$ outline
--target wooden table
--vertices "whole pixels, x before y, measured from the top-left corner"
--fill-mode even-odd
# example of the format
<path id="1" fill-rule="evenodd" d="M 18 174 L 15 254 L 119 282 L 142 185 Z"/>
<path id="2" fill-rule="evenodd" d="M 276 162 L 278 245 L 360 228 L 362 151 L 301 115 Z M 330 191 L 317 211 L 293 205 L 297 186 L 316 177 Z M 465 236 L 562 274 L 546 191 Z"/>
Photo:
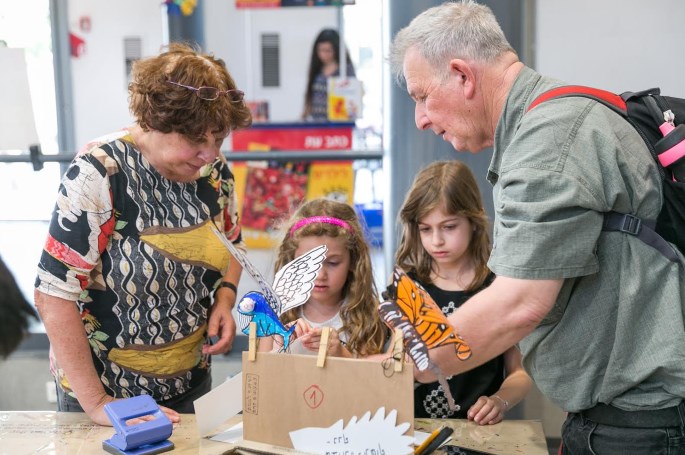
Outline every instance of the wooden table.
<path id="1" fill-rule="evenodd" d="M 0 455 L 22 455 L 26 454 L 57 455 L 85 455 L 106 453 L 102 448 L 102 441 L 110 438 L 114 433 L 114 428 L 96 425 L 83 413 L 67 413 L 48 411 L 19 412 L 0 412 Z M 448 425 L 454 428 L 452 444 L 493 454 L 505 454 L 548 455 L 542 426 L 539 421 L 525 420 L 506 420 L 499 424 L 491 426 L 478 426 L 472 422 L 461 420 L 440 420 L 416 419 L 415 428 L 422 431 L 429 431 L 440 425 Z M 199 437 L 194 414 L 183 414 L 181 423 L 175 427 L 170 439 L 176 447 L 169 455 L 191 454 L 196 455 L 216 455 L 246 453 L 228 444 Z M 227 426 L 236 422 L 235 418 L 228 422 Z"/>
<path id="2" fill-rule="evenodd" d="M 480 426 L 471 421 L 458 419 L 415 419 L 415 430 L 429 432 L 442 425 L 449 426 L 455 430 L 448 444 L 491 454 L 514 455 L 545 455 L 549 454 L 541 422 L 537 420 L 505 420 L 495 425 Z M 434 453 L 441 453 L 441 450 Z"/>
<path id="3" fill-rule="evenodd" d="M 49 412 L 33 411 L 31 412 L 0 412 L 0 454 L 7 455 L 41 454 L 60 455 L 77 455 L 106 454 L 101 443 L 114 435 L 114 428 L 95 424 L 83 413 Z M 183 414 L 179 425 L 174 429 L 170 439 L 176 448 L 168 454 L 177 455 L 184 454 L 219 455 L 231 452 L 233 446 L 199 437 L 194 414 Z"/>

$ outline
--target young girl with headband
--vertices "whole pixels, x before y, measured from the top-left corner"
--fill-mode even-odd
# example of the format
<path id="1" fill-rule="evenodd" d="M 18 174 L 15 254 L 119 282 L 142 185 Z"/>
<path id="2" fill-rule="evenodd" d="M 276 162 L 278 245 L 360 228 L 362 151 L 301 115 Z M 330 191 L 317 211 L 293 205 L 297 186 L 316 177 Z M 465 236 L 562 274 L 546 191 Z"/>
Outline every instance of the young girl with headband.
<path id="1" fill-rule="evenodd" d="M 332 327 L 328 344 L 328 355 L 344 357 L 361 357 L 382 352 L 389 333 L 378 313 L 378 295 L 374 282 L 369 247 L 365 240 L 360 222 L 354 209 L 347 204 L 323 198 L 318 198 L 305 203 L 299 208 L 287 225 L 285 236 L 279 247 L 275 267 L 276 271 L 296 257 L 322 244 L 327 246 L 326 258 L 316 279 L 309 300 L 304 304 L 281 315 L 282 322 L 297 325 L 289 351 L 296 354 L 312 354 L 318 352 L 323 327 Z M 280 349 L 283 340 L 277 335 L 272 338 L 260 339 L 259 351 Z"/>

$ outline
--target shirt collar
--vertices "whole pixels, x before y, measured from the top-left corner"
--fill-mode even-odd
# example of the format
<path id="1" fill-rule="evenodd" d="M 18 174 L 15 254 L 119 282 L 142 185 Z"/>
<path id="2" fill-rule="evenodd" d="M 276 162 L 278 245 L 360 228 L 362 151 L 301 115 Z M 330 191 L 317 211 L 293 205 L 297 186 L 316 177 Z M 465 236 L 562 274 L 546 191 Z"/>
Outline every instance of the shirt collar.
<path id="1" fill-rule="evenodd" d="M 517 130 L 522 117 L 528 106 L 533 100 L 532 94 L 537 95 L 538 90 L 536 90 L 542 76 L 531 68 L 524 66 L 517 76 L 508 95 L 506 100 L 496 128 L 495 135 L 492 159 L 488 171 L 487 179 L 493 185 L 497 182 L 503 155 L 507 146 L 511 141 Z"/>

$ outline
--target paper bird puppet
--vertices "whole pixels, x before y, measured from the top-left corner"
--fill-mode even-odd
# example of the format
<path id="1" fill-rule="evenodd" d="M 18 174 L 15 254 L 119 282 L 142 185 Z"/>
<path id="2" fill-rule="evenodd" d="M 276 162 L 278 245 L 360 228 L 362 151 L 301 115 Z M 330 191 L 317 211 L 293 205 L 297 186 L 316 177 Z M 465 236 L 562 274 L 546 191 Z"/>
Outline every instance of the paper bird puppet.
<path id="1" fill-rule="evenodd" d="M 239 320 L 242 332 L 248 335 L 250 322 L 255 322 L 257 327 L 257 337 L 263 337 L 277 335 L 282 336 L 284 341 L 281 351 L 287 351 L 291 336 L 295 329 L 294 325 L 287 329 L 280 321 L 279 316 L 289 310 L 303 304 L 308 300 L 314 285 L 314 281 L 325 259 L 327 247 L 322 245 L 311 250 L 296 258 L 284 266 L 277 272 L 272 287 L 266 280 L 242 252 L 241 252 L 217 230 L 213 227 L 214 232 L 234 257 L 259 285 L 261 291 L 251 291 L 244 295 L 236 307 L 241 316 Z"/>

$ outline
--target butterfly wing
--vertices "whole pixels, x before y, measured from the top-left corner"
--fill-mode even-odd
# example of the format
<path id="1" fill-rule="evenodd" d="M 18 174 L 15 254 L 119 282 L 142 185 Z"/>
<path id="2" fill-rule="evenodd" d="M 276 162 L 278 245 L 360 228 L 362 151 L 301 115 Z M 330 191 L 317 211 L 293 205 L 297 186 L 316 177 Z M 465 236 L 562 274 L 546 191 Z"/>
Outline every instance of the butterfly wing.
<path id="1" fill-rule="evenodd" d="M 450 343 L 453 338 L 459 340 L 468 351 L 468 356 L 463 359 L 470 357 L 470 350 L 466 344 L 454 334 L 445 316 L 426 291 L 416 285 L 399 267 L 394 267 L 392 283 L 383 294 L 385 300 L 379 306 L 379 311 L 386 324 L 392 329 L 398 328 L 402 330 L 405 349 L 418 369 L 422 371 L 429 369 L 433 372 L 442 386 L 450 409 L 456 411 L 460 409 L 453 397 L 445 376 L 437 365 L 430 360 L 429 349 L 443 344 Z M 449 327 L 449 332 L 441 328 L 442 324 Z M 435 330 L 427 331 L 427 326 Z M 459 357 L 459 347 L 456 353 Z"/>
<path id="2" fill-rule="evenodd" d="M 421 371 L 427 370 L 432 363 L 429 357 L 428 349 L 425 343 L 407 316 L 394 300 L 387 300 L 380 303 L 379 308 L 379 312 L 381 317 L 391 330 L 400 329 L 403 335 L 403 341 L 406 350 L 409 354 L 417 368 Z"/>
<path id="3" fill-rule="evenodd" d="M 259 271 L 240 250 L 239 250 L 227 239 L 219 231 L 216 227 L 212 225 L 211 228 L 214 233 L 222 242 L 233 256 L 258 284 L 266 300 L 274 311 L 277 313 L 281 305 L 277 294 Z"/>
<path id="4" fill-rule="evenodd" d="M 298 257 L 281 268 L 277 273 L 275 277 L 273 286 L 274 290 L 280 299 L 281 307 L 278 315 L 282 314 L 288 310 L 303 304 L 308 300 L 314 285 L 315 280 L 326 256 L 327 249 L 326 245 L 320 245 Z"/>
<path id="5" fill-rule="evenodd" d="M 447 318 L 439 307 L 425 290 L 419 286 L 400 269 L 396 266 L 393 272 L 393 283 L 388 288 L 388 294 L 395 299 L 400 310 L 407 315 L 407 319 L 415 328 L 417 332 L 429 350 L 446 344 L 454 344 L 458 359 L 467 360 L 471 355 L 471 350 L 464 340 L 455 333 Z"/>

